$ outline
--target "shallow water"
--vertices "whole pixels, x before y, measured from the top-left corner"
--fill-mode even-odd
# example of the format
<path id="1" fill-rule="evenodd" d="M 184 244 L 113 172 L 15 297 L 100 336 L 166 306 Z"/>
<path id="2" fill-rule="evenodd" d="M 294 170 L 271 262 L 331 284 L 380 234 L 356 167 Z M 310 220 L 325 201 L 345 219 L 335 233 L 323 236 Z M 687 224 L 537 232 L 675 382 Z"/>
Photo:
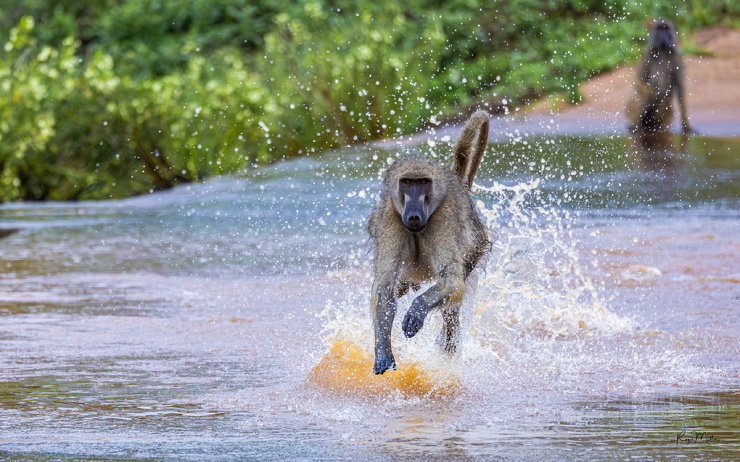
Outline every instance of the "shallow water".
<path id="1" fill-rule="evenodd" d="M 602 137 L 549 138 L 512 136 L 510 142 L 492 145 L 482 166 L 475 198 L 496 239 L 491 255 L 462 311 L 465 334 L 460 354 L 452 360 L 439 353 L 434 342 L 440 321 L 433 315 L 414 340 L 393 333 L 399 369 L 376 378 L 371 372 L 370 270 L 365 222 L 374 202 L 382 168 L 400 151 L 366 148 L 337 151 L 125 201 L 52 204 L 11 204 L 0 207 L 0 227 L 21 229 L 0 241 L 0 459 L 25 460 L 128 458 L 241 460 L 246 459 L 566 459 L 729 460 L 740 452 L 740 243 L 740 142 L 695 138 L 671 170 L 649 169 L 624 155 L 625 139 Z M 448 147 L 442 142 L 420 149 L 447 158 Z M 402 314 L 412 299 L 405 297 L 398 308 Z"/>

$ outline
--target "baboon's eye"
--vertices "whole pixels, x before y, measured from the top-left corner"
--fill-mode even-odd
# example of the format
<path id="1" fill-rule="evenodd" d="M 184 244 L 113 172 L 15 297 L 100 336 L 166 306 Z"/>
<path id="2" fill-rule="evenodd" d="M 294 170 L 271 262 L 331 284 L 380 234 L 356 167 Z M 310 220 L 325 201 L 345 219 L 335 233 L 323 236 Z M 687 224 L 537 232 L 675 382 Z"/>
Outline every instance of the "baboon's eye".
<path id="1" fill-rule="evenodd" d="M 422 179 L 418 181 L 421 183 L 419 184 L 425 185 L 429 183 L 429 180 L 427 179 Z"/>
<path id="2" fill-rule="evenodd" d="M 401 181 L 405 184 L 410 185 L 412 182 L 412 180 L 410 179 L 402 179 Z"/>

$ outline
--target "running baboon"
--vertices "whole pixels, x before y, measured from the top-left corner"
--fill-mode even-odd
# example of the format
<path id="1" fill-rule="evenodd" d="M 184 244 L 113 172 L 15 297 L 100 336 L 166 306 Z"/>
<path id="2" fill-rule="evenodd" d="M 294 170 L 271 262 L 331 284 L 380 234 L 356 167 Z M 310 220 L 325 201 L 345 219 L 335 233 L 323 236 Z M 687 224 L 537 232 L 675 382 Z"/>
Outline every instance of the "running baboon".
<path id="1" fill-rule="evenodd" d="M 668 20 L 654 20 L 651 24 L 651 31 L 647 47 L 638 70 L 634 94 L 627 104 L 626 112 L 630 131 L 634 133 L 657 132 L 668 131 L 673 117 L 673 96 L 677 97 L 681 114 L 681 126 L 683 135 L 692 131 L 689 125 L 685 101 L 684 70 L 675 26 Z"/>
<path id="2" fill-rule="evenodd" d="M 443 325 L 439 340 L 447 353 L 455 353 L 459 335 L 459 309 L 466 290 L 465 281 L 490 247 L 485 228 L 473 204 L 469 192 L 487 144 L 489 125 L 489 114 L 479 110 L 468 120 L 454 148 L 454 161 L 452 169 L 421 157 L 409 157 L 396 161 L 386 173 L 378 203 L 369 219 L 368 230 L 375 247 L 372 305 L 374 319 L 375 353 L 374 374 L 381 374 L 396 366 L 391 346 L 391 332 L 396 310 L 396 301 L 411 289 L 418 290 L 422 282 L 432 280 L 436 283 L 413 300 L 401 326 L 406 337 L 413 337 L 422 327 L 426 316 L 433 309 L 441 309 Z M 471 149 L 477 135 L 475 149 Z"/>

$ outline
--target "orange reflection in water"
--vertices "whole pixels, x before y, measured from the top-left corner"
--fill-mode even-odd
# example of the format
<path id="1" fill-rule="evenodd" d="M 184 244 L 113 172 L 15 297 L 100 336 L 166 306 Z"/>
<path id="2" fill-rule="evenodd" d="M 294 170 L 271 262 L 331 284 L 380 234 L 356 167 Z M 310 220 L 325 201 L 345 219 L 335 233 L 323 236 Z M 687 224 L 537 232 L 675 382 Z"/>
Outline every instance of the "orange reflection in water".
<path id="1" fill-rule="evenodd" d="M 373 359 L 371 354 L 351 341 L 344 339 L 334 340 L 329 350 L 309 374 L 307 381 L 336 395 L 376 397 L 399 393 L 405 398 L 412 397 L 429 397 L 433 398 L 454 396 L 460 389 L 459 378 L 437 373 L 424 367 L 418 363 L 399 361 L 397 370 L 392 370 L 378 376 L 372 373 Z"/>

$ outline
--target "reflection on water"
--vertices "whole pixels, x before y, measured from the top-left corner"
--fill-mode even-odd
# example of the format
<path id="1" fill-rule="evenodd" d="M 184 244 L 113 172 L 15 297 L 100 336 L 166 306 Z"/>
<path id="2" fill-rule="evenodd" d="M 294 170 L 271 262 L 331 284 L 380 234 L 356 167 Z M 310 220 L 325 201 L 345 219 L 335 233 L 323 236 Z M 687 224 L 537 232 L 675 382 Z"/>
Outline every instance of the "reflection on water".
<path id="1" fill-rule="evenodd" d="M 678 144 L 674 143 L 674 134 L 669 132 L 638 132 L 630 135 L 627 149 L 628 155 L 632 157 L 638 165 L 644 169 L 656 171 L 671 172 L 675 173 L 682 169 L 685 163 L 686 148 L 688 143 L 688 136 L 684 135 L 680 136 L 680 140 Z"/>
<path id="2" fill-rule="evenodd" d="M 453 374 L 450 378 L 449 370 L 432 370 L 425 364 L 413 363 L 400 365 L 394 373 L 376 377 L 368 373 L 369 368 L 372 368 L 374 359 L 369 348 L 363 348 L 357 345 L 350 339 L 335 339 L 329 349 L 311 371 L 307 379 L 308 384 L 341 396 L 361 396 L 365 398 L 373 397 L 381 399 L 393 394 L 406 398 L 412 397 L 445 399 L 455 396 L 460 387 L 459 381 Z"/>
<path id="3" fill-rule="evenodd" d="M 737 336 L 740 305 L 740 248 L 737 243 L 740 167 L 738 142 L 692 138 L 676 171 L 639 169 L 625 153 L 624 138 L 516 138 L 492 147 L 483 163 L 475 199 L 496 238 L 487 268 L 477 275 L 476 289 L 463 308 L 465 335 L 460 355 L 450 360 L 434 344 L 440 321 L 434 314 L 413 340 L 394 332 L 399 369 L 377 378 L 371 374 L 370 277 L 365 220 L 374 202 L 381 170 L 397 152 L 364 148 L 339 151 L 125 201 L 63 204 L 11 204 L 0 207 L 0 230 L 20 230 L 0 238 L 0 458 L 49 460 L 89 458 L 226 459 L 490 459 L 494 458 L 622 460 L 626 458 L 712 460 L 730 459 L 740 447 L 740 347 Z M 444 145 L 425 148 L 445 157 Z M 400 300 L 399 313 L 407 308 L 412 296 Z"/>

